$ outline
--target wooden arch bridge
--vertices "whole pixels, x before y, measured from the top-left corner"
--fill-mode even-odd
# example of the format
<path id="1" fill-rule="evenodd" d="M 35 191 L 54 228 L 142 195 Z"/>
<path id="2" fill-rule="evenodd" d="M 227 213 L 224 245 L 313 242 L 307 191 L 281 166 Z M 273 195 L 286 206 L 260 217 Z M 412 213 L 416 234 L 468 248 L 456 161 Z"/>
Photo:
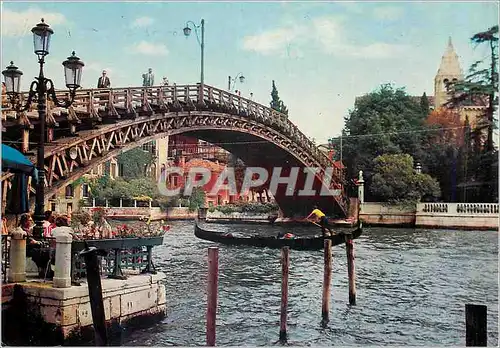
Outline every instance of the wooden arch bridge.
<path id="1" fill-rule="evenodd" d="M 233 153 L 250 166 L 295 166 L 320 168 L 315 180 L 322 186 L 329 180 L 324 180 L 326 168 L 333 167 L 332 179 L 328 188 L 342 191 L 340 195 L 328 196 L 332 209 L 346 216 L 348 209 L 348 200 L 341 172 L 323 152 L 284 115 L 268 107 L 242 97 L 208 85 L 182 85 L 101 89 L 81 89 L 76 92 L 75 102 L 67 109 L 56 107 L 48 102 L 46 124 L 45 168 L 46 189 L 44 194 L 49 197 L 99 164 L 103 163 L 122 152 L 163 136 L 183 133 L 216 144 Z M 35 104 L 34 109 L 19 113 L 7 109 L 3 111 L 2 142 L 17 148 L 36 162 L 34 152 L 40 136 L 38 115 Z M 70 97 L 67 92 L 59 91 L 55 93 L 60 100 Z M 26 92 L 21 99 L 28 98 Z M 277 200 L 281 207 L 280 198 L 276 196 Z M 4 180 L 9 175 L 1 175 Z"/>

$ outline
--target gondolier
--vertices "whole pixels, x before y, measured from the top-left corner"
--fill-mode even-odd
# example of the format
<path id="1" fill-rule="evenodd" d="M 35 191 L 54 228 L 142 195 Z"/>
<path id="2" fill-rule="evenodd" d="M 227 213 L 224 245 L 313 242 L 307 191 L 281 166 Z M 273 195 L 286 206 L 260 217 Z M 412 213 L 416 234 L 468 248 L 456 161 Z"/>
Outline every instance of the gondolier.
<path id="1" fill-rule="evenodd" d="M 308 219 L 314 215 L 316 218 L 316 220 L 319 220 L 319 227 L 321 227 L 321 229 L 323 237 L 327 236 L 326 235 L 326 230 L 328 230 L 331 236 L 332 235 L 334 234 L 330 228 L 327 217 L 326 216 L 321 210 L 319 210 L 317 205 L 313 205 L 313 210 L 306 218 L 306 220 L 311 221 Z"/>

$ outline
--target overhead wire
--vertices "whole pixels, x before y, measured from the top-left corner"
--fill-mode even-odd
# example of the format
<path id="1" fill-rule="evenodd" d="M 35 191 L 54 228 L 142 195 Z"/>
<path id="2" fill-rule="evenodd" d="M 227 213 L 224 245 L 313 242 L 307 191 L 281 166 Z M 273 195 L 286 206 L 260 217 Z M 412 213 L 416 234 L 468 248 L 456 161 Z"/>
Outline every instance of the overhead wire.
<path id="1" fill-rule="evenodd" d="M 369 137 L 373 137 L 387 135 L 405 134 L 434 132 L 450 130 L 468 128 L 465 126 L 457 126 L 455 127 L 443 127 L 432 129 L 411 130 L 405 131 L 386 132 L 374 133 L 363 134 L 357 135 L 350 135 L 342 136 L 342 139 L 351 138 Z M 257 141 L 247 141 L 225 142 L 219 142 L 204 144 L 184 144 L 175 142 L 171 143 L 169 141 L 169 146 L 181 147 L 183 146 L 190 147 L 188 146 L 207 147 L 223 145 L 242 145 L 257 144 L 270 143 L 266 140 L 259 140 Z M 13 143 L 17 143 L 22 144 L 22 141 L 16 141 L 4 140 L 3 142 Z M 37 145 L 39 142 L 28 142 L 28 144 L 32 144 Z M 341 135 L 336 137 L 332 137 L 331 139 L 340 139 Z M 50 146 L 50 143 L 46 144 Z"/>

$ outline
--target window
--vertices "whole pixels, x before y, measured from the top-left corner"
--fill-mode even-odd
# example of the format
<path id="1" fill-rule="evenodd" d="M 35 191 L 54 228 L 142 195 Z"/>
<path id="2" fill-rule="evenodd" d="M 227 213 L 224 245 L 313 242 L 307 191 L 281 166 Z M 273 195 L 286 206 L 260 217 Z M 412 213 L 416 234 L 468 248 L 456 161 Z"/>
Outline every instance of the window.
<path id="1" fill-rule="evenodd" d="M 72 185 L 68 185 L 67 187 L 66 185 L 65 192 L 65 196 L 68 197 L 73 197 L 74 192 L 72 191 L 74 191 Z"/>
<path id="2" fill-rule="evenodd" d="M 56 209 L 56 203 L 52 202 L 50 206 L 51 206 L 50 209 L 50 210 L 54 212 Z"/>
<path id="3" fill-rule="evenodd" d="M 449 81 L 448 79 L 444 79 L 443 82 L 443 89 L 444 91 L 448 91 L 448 87 Z"/>
<path id="4" fill-rule="evenodd" d="M 82 195 L 84 198 L 88 198 L 89 196 L 89 188 L 88 184 L 84 183 L 82 186 Z"/>

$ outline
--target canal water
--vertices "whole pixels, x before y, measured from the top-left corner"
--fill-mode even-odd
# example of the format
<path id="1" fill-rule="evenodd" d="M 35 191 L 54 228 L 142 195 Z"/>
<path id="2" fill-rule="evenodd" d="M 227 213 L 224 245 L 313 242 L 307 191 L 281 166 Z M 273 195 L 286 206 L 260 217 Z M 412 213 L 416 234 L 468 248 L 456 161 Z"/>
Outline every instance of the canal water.
<path id="1" fill-rule="evenodd" d="M 321 307 L 323 268 L 323 251 L 291 251 L 288 328 L 289 344 L 301 346 L 364 345 L 465 345 L 465 303 L 488 305 L 488 345 L 498 345 L 498 232 L 376 228 L 365 228 L 363 235 L 355 241 L 357 284 L 357 306 L 348 306 L 348 284 L 345 246 L 336 246 L 333 250 L 333 279 L 330 321 L 326 328 L 321 327 Z M 263 249 L 219 245 L 219 300 L 216 342 L 218 346 L 273 345 L 278 340 L 280 309 L 281 271 L 279 250 Z M 127 333 L 124 345 L 131 346 L 169 345 L 194 346 L 205 345 L 207 248 L 216 244 L 194 238 L 194 222 L 171 222 L 172 227 L 165 237 L 164 244 L 154 248 L 155 265 L 166 273 L 168 316 L 164 321 L 148 329 Z M 252 225 L 233 225 L 205 224 L 208 229 L 234 231 L 244 234 L 277 234 L 280 228 L 299 234 L 312 234 L 319 231 L 307 227 L 279 227 Z"/>

